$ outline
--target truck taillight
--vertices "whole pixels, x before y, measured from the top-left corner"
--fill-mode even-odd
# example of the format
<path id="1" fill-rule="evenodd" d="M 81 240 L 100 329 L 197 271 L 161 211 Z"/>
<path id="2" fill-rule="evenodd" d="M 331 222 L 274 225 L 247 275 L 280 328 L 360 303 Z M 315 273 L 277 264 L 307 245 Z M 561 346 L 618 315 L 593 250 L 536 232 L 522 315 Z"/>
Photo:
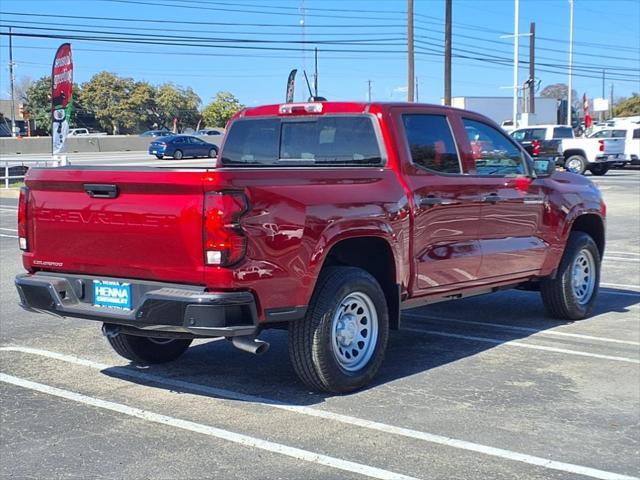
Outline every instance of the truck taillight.
<path id="1" fill-rule="evenodd" d="M 599 151 L 602 152 L 604 152 L 605 148 L 605 144 L 604 140 L 598 140 L 599 147 Z"/>
<path id="2" fill-rule="evenodd" d="M 18 232 L 19 248 L 24 251 L 27 251 L 29 246 L 28 237 L 28 227 L 27 208 L 29 193 L 28 187 L 23 187 L 20 189 L 18 209 Z"/>
<path id="3" fill-rule="evenodd" d="M 246 250 L 246 239 L 240 224 L 240 217 L 248 210 L 247 199 L 243 193 L 235 192 L 210 192 L 205 195 L 204 210 L 204 247 L 205 261 L 206 265 L 230 266 L 238 262 L 244 257 Z"/>
<path id="4" fill-rule="evenodd" d="M 541 145 L 539 140 L 533 140 L 532 143 L 532 155 L 534 156 L 538 156 L 540 153 L 541 149 Z"/>

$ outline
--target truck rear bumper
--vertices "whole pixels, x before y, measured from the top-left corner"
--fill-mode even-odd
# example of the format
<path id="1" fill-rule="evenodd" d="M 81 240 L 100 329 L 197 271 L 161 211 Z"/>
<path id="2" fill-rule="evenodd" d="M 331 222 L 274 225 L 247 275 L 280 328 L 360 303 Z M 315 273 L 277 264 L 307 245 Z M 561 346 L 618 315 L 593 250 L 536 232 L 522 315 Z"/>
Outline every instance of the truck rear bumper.
<path id="1" fill-rule="evenodd" d="M 73 317 L 99 321 L 149 331 L 185 333 L 205 337 L 256 335 L 258 328 L 258 319 L 254 295 L 249 292 L 206 292 L 203 287 L 124 279 L 99 279 L 129 283 L 131 293 L 131 309 L 121 309 L 94 305 L 93 277 L 78 275 L 38 273 L 17 275 L 15 281 L 22 307 L 29 311 L 64 317 Z"/>

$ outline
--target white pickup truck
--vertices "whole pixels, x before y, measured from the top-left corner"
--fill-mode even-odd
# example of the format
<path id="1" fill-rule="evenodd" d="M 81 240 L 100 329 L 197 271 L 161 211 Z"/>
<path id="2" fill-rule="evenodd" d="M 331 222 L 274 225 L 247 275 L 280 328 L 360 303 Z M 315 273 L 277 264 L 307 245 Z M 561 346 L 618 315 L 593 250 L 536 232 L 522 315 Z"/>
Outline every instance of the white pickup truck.
<path id="1" fill-rule="evenodd" d="M 594 175 L 605 175 L 610 168 L 614 166 L 624 166 L 628 161 L 625 156 L 625 145 L 623 139 L 615 138 L 574 138 L 572 139 L 562 139 L 560 147 L 564 157 L 564 167 L 569 171 L 575 173 L 584 174 L 588 169 Z"/>
<path id="2" fill-rule="evenodd" d="M 636 123 L 621 125 L 617 125 L 600 129 L 592 133 L 589 138 L 607 139 L 612 138 L 622 139 L 624 142 L 624 152 L 626 160 L 635 165 L 640 164 L 640 124 Z"/>
<path id="3" fill-rule="evenodd" d="M 622 166 L 630 161 L 625 157 L 625 146 L 624 139 L 614 138 L 574 138 L 572 127 L 560 125 L 536 125 L 513 130 L 510 135 L 517 141 L 534 157 L 538 156 L 555 157 L 557 165 L 563 167 L 567 170 L 574 173 L 583 174 L 588 170 L 594 175 L 604 175 L 613 166 Z"/>

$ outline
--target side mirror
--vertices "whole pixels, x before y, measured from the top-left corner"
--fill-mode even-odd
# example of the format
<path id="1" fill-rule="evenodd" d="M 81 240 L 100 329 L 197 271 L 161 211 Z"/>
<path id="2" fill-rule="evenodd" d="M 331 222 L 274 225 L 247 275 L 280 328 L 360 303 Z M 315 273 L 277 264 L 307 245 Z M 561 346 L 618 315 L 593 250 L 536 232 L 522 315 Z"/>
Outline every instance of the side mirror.
<path id="1" fill-rule="evenodd" d="M 538 177 L 546 177 L 552 175 L 554 172 L 556 167 L 554 159 L 534 159 L 534 168 L 535 172 Z"/>

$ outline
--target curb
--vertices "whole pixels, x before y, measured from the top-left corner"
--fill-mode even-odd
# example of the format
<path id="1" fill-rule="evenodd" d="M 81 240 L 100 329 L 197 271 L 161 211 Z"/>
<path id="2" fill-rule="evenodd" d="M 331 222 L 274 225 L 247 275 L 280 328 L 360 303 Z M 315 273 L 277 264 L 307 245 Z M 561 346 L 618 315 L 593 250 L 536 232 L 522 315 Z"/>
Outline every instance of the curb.
<path id="1" fill-rule="evenodd" d="M 4 188 L 0 188 L 0 198 L 19 198 L 19 194 L 20 190 L 19 188 L 12 188 L 6 189 Z"/>

